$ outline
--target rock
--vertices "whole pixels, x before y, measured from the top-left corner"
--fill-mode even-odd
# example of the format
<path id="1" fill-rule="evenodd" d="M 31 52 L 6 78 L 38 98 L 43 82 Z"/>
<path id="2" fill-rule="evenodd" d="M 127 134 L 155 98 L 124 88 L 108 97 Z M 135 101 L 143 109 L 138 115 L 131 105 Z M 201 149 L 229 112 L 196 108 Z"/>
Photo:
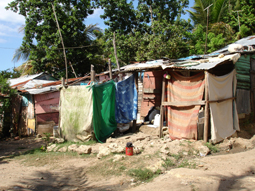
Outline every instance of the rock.
<path id="1" fill-rule="evenodd" d="M 75 144 L 71 144 L 73 145 L 68 146 L 68 151 L 71 151 L 76 152 L 76 151 L 79 147 L 79 146 Z"/>
<path id="2" fill-rule="evenodd" d="M 108 147 L 112 153 L 124 153 L 125 149 L 125 148 L 121 146 L 116 143 L 111 143 Z"/>
<path id="3" fill-rule="evenodd" d="M 248 140 L 249 139 L 245 139 L 238 137 L 240 138 L 231 138 L 230 141 L 233 141 L 233 148 L 239 148 L 246 149 L 250 149 L 254 148 L 254 144 L 253 146 L 252 141 Z"/>
<path id="4" fill-rule="evenodd" d="M 166 155 L 168 155 L 170 153 L 169 148 L 166 144 L 165 144 L 161 147 L 160 152 Z"/>
<path id="5" fill-rule="evenodd" d="M 255 134 L 250 140 L 251 144 L 253 144 L 255 147 Z"/>
<path id="6" fill-rule="evenodd" d="M 188 152 L 183 152 L 183 155 L 187 156 L 188 154 Z"/>
<path id="7" fill-rule="evenodd" d="M 42 137 L 39 133 L 38 135 L 37 133 L 36 138 L 41 138 Z"/>
<path id="8" fill-rule="evenodd" d="M 84 145 L 80 145 L 82 146 L 79 146 L 76 150 L 77 153 L 81 155 L 82 154 L 90 154 L 92 149 L 92 147 L 90 146 Z"/>
<path id="9" fill-rule="evenodd" d="M 36 161 L 40 160 L 40 158 L 37 158 Z"/>
<path id="10" fill-rule="evenodd" d="M 66 141 L 62 138 L 55 138 L 54 141 L 56 143 L 61 144 L 59 143 L 64 143 Z"/>
<path id="11" fill-rule="evenodd" d="M 55 152 L 57 152 L 59 147 L 60 146 L 56 146 L 53 150 Z"/>
<path id="12" fill-rule="evenodd" d="M 163 126 L 162 131 L 167 131 L 168 129 L 168 127 L 167 126 Z"/>
<path id="13" fill-rule="evenodd" d="M 67 147 L 63 147 L 59 149 L 58 152 L 67 152 Z"/>
<path id="14" fill-rule="evenodd" d="M 193 148 L 198 151 L 200 156 L 205 156 L 209 154 L 210 153 L 210 149 L 206 146 L 204 144 L 202 140 L 201 141 L 197 141 L 193 143 L 192 144 Z"/>
<path id="15" fill-rule="evenodd" d="M 113 161 L 114 162 L 119 161 L 125 158 L 127 156 L 123 155 L 115 155 Z"/>
<path id="16" fill-rule="evenodd" d="M 47 147 L 47 152 L 51 152 L 55 149 L 53 148 L 56 148 L 56 144 L 53 144 Z"/>
<path id="17" fill-rule="evenodd" d="M 97 156 L 98 159 L 103 158 L 101 157 L 106 156 L 110 154 L 111 152 L 111 150 L 107 147 L 102 146 L 102 147 L 99 148 L 99 152 Z"/>
<path id="18" fill-rule="evenodd" d="M 106 141 L 106 143 L 113 143 L 117 140 L 115 139 L 110 137 L 110 139 L 109 137 Z"/>
<path id="19" fill-rule="evenodd" d="M 232 149 L 232 141 L 230 141 L 227 139 L 226 138 L 223 142 L 218 145 L 219 150 L 222 151 L 230 151 L 228 150 Z"/>
<path id="20" fill-rule="evenodd" d="M 142 149 L 138 147 L 133 147 L 133 154 L 140 154 L 142 151 Z"/>
<path id="21" fill-rule="evenodd" d="M 184 151 L 188 151 L 189 149 L 185 142 L 181 140 L 175 140 L 171 142 L 169 142 L 167 143 L 168 149 L 169 147 L 169 152 L 172 154 L 178 154 Z"/>

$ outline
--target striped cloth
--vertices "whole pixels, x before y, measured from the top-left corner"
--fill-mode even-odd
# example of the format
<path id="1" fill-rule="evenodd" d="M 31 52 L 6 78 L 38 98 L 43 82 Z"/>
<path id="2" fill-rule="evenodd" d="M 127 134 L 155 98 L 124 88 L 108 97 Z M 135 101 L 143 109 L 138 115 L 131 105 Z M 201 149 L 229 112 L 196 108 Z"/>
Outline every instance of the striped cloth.
<path id="1" fill-rule="evenodd" d="M 170 72 L 171 79 L 167 81 L 166 97 L 168 102 L 181 101 L 198 101 L 202 100 L 203 96 L 204 88 L 204 73 L 202 72 L 190 77 L 185 77 L 181 75 L 176 72 Z M 169 134 L 171 139 L 197 139 L 197 127 L 198 113 L 201 106 L 192 106 L 180 107 L 168 106 L 167 109 L 168 122 L 168 126 Z"/>

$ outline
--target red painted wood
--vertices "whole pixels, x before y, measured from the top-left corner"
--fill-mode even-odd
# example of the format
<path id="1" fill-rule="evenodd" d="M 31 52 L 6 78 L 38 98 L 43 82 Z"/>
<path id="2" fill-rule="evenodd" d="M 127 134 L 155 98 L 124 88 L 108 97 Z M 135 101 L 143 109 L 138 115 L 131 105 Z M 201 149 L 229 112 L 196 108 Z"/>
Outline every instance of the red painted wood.
<path id="1" fill-rule="evenodd" d="M 59 98 L 53 98 L 55 99 L 51 99 L 42 101 L 35 103 L 35 110 L 36 114 L 46 113 L 57 112 L 58 112 L 59 100 Z"/>
<path id="2" fill-rule="evenodd" d="M 60 96 L 60 92 L 58 91 L 56 92 L 52 92 L 44 94 L 40 94 L 34 95 L 35 103 L 43 101 L 52 99 L 57 98 L 61 97 Z"/>
<path id="3" fill-rule="evenodd" d="M 161 97 L 162 87 L 163 71 L 149 71 L 151 72 L 146 72 L 144 73 L 143 84 L 143 88 L 146 89 L 158 90 L 158 93 L 143 93 L 143 98 L 141 105 L 141 109 L 140 113 L 142 117 L 145 117 L 148 113 L 149 109 L 154 106 L 160 106 L 161 104 Z M 154 99 L 153 99 L 147 100 L 149 99 L 143 99 L 146 98 L 147 97 L 154 97 Z"/>
<path id="4" fill-rule="evenodd" d="M 38 124 L 42 124 L 46 122 L 47 121 L 54 121 L 56 125 L 58 125 L 59 115 L 59 113 L 57 112 L 55 113 L 51 113 L 37 114 L 36 116 L 37 124 L 40 123 Z"/>

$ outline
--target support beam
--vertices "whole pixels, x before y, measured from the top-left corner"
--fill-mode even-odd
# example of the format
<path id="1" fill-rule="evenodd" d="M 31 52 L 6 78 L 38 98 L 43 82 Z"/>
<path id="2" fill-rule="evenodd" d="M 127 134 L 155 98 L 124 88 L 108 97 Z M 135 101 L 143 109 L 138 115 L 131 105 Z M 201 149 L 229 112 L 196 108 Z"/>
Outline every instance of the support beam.
<path id="1" fill-rule="evenodd" d="M 163 128 L 164 114 L 164 108 L 163 104 L 165 97 L 165 88 L 166 80 L 163 76 L 162 89 L 162 96 L 161 100 L 160 113 L 160 122 L 159 133 L 159 137 L 160 139 L 163 135 L 162 128 Z"/>
<path id="2" fill-rule="evenodd" d="M 95 80 L 95 76 L 94 65 L 91 65 L 91 82 L 94 82 Z"/>
<path id="3" fill-rule="evenodd" d="M 111 59 L 108 60 L 109 76 L 112 81 L 112 70 L 111 63 Z"/>
<path id="4" fill-rule="evenodd" d="M 204 127 L 204 142 L 208 142 L 208 135 L 209 119 L 209 100 L 208 102 L 209 98 L 208 83 L 208 73 L 209 72 L 205 71 L 205 112 Z"/>

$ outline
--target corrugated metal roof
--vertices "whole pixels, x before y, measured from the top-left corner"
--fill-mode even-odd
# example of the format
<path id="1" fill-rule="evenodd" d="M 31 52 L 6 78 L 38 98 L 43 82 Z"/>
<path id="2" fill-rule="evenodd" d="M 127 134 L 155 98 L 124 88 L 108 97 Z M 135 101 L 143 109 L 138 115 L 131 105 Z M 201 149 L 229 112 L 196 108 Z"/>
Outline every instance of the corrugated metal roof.
<path id="1" fill-rule="evenodd" d="M 167 66 L 163 65 L 162 67 L 163 69 L 170 68 L 175 68 L 187 70 L 208 70 L 215 67 L 220 64 L 226 61 L 233 61 L 233 63 L 236 63 L 238 59 L 239 59 L 241 55 L 238 53 L 234 53 L 236 54 L 228 55 L 227 55 L 221 58 L 219 57 L 212 57 L 207 59 L 203 59 L 195 61 L 187 61 L 174 63 L 173 65 Z"/>
<path id="2" fill-rule="evenodd" d="M 10 86 L 14 86 L 21 83 L 28 81 L 31 81 L 29 80 L 34 79 L 42 75 L 43 73 L 43 72 L 41 73 L 32 75 L 28 75 L 22 76 L 18 78 L 11 79 L 7 80 L 10 82 Z"/>
<path id="3" fill-rule="evenodd" d="M 44 87 L 39 89 L 33 88 L 35 89 L 27 89 L 26 91 L 31 94 L 40 94 L 52 91 L 58 91 L 58 88 L 60 85 L 56 86 L 54 86 Z"/>
<path id="4" fill-rule="evenodd" d="M 42 87 L 42 86 L 53 82 L 54 81 L 44 80 L 35 80 L 33 79 L 31 80 L 24 85 L 23 88 L 26 89 L 38 88 Z"/>
<path id="5" fill-rule="evenodd" d="M 228 47 L 233 44 L 240 44 L 244 46 L 248 46 L 255 45 L 255 37 L 254 35 L 252 36 L 248 36 L 250 37 L 243 38 L 231 44 L 230 44 L 223 48 L 211 53 L 211 54 L 208 55 L 210 56 L 215 55 L 217 53 L 227 52 L 228 51 Z"/>

